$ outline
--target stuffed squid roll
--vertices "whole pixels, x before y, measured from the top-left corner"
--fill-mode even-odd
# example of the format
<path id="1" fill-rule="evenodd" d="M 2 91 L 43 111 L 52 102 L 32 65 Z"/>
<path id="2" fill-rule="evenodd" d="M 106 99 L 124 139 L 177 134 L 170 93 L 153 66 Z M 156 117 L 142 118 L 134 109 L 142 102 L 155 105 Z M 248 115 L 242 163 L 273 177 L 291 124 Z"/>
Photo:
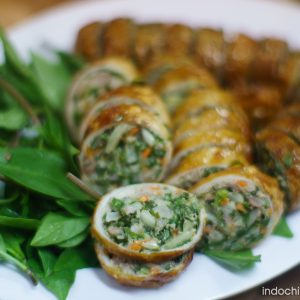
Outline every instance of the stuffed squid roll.
<path id="1" fill-rule="evenodd" d="M 244 113 L 240 113 L 235 110 L 229 110 L 221 108 L 210 108 L 203 111 L 198 115 L 188 117 L 186 121 L 181 123 L 174 131 L 174 143 L 176 144 L 187 137 L 191 136 L 198 133 L 199 131 L 212 130 L 222 127 L 230 127 L 234 128 L 244 134 L 248 139 L 251 135 L 248 121 L 245 117 Z"/>
<path id="2" fill-rule="evenodd" d="M 180 124 L 190 117 L 194 116 L 199 115 L 205 110 L 214 109 L 224 110 L 224 114 L 226 110 L 234 111 L 244 117 L 246 123 L 247 117 L 242 110 L 237 100 L 232 93 L 219 89 L 204 89 L 202 90 L 198 90 L 192 91 L 182 104 L 178 108 L 175 112 L 173 118 L 173 123 L 175 128 Z"/>
<path id="3" fill-rule="evenodd" d="M 181 160 L 188 155 L 200 149 L 201 149 L 213 146 L 227 148 L 241 152 L 251 161 L 252 154 L 252 150 L 251 141 L 245 135 L 238 131 L 234 130 L 229 127 L 223 127 L 219 128 L 216 128 L 212 130 L 203 130 L 198 132 L 191 136 L 187 137 L 177 144 L 176 144 L 174 149 L 174 153 L 171 164 L 170 169 L 171 170 L 180 163 Z"/>
<path id="4" fill-rule="evenodd" d="M 90 61 L 94 61 L 100 58 L 102 54 L 101 40 L 101 36 L 103 27 L 103 24 L 100 22 L 94 22 L 86 25 L 79 30 L 77 37 L 75 46 L 75 50 L 77 53 L 85 58 Z"/>
<path id="5" fill-rule="evenodd" d="M 193 256 L 193 250 L 175 259 L 160 263 L 144 263 L 117 256 L 106 251 L 102 245 L 96 241 L 95 248 L 98 259 L 102 267 L 107 273 L 109 275 L 122 285 L 146 288 L 152 288 L 159 287 L 175 279 L 185 270 L 192 260 Z"/>
<path id="6" fill-rule="evenodd" d="M 84 136 L 85 132 L 87 129 L 90 123 L 92 123 L 94 119 L 98 117 L 99 113 L 104 109 L 110 107 L 117 106 L 121 104 L 135 104 L 140 106 L 144 109 L 149 111 L 158 117 L 163 124 L 168 128 L 170 127 L 170 118 L 166 108 L 159 96 L 150 88 L 146 86 L 136 86 L 133 85 L 121 87 L 106 94 L 98 100 L 98 101 L 89 112 L 86 116 L 82 123 L 80 130 L 80 141 Z"/>
<path id="7" fill-rule="evenodd" d="M 285 205 L 287 210 L 292 211 L 298 209 L 300 206 L 300 147 L 288 134 L 270 127 L 261 131 L 256 135 L 257 147 L 257 154 L 260 166 L 269 174 L 276 177 L 285 196 Z"/>
<path id="8" fill-rule="evenodd" d="M 129 60 L 120 58 L 105 58 L 86 67 L 75 76 L 71 85 L 67 99 L 65 110 L 66 119 L 70 131 L 74 139 L 78 141 L 78 130 L 81 124 L 83 118 L 100 97 L 109 91 L 130 83 L 138 77 L 138 72 L 133 64 Z"/>
<path id="9" fill-rule="evenodd" d="M 283 203 L 282 194 L 275 179 L 268 176 L 251 166 L 252 167 L 234 168 L 215 173 L 204 179 L 190 189 L 198 198 L 199 201 L 205 206 L 208 216 L 203 238 L 197 246 L 201 249 L 211 249 L 237 251 L 251 248 L 271 234 L 278 222 L 283 212 Z"/>
<path id="10" fill-rule="evenodd" d="M 122 104 L 114 106 L 108 107 L 100 111 L 97 117 L 91 120 L 88 124 L 81 146 L 81 151 L 79 156 L 79 160 L 82 179 L 101 194 L 111 190 L 116 187 L 134 183 L 159 181 L 163 179 L 170 161 L 172 150 L 172 146 L 167 128 L 160 121 L 155 115 L 136 104 Z"/>
<path id="11" fill-rule="evenodd" d="M 129 58 L 131 57 L 131 49 L 133 41 L 135 29 L 135 26 L 132 20 L 125 18 L 119 18 L 111 21 L 105 24 L 102 35 L 102 39 L 103 53 L 104 56 L 117 56 Z"/>
<path id="12" fill-rule="evenodd" d="M 229 43 L 226 51 L 227 55 L 226 59 L 225 72 L 226 73 L 225 78 L 226 82 L 233 84 L 237 86 L 241 80 L 245 80 L 249 79 L 251 68 L 255 58 L 258 46 L 257 42 L 249 37 L 243 34 L 239 34 L 233 41 Z"/>
<path id="13" fill-rule="evenodd" d="M 134 57 L 137 62 L 140 66 L 143 66 L 153 59 L 157 55 L 163 51 L 165 38 L 166 26 L 165 24 L 155 23 L 150 24 L 142 24 L 137 26 L 134 44 Z"/>
<path id="14" fill-rule="evenodd" d="M 181 67 L 170 71 L 163 74 L 157 82 L 155 83 L 154 88 L 161 96 L 170 112 L 174 112 L 177 108 L 184 100 L 188 96 L 190 92 L 196 89 L 207 88 L 217 88 L 217 83 L 210 73 L 203 69 L 198 68 L 194 67 L 189 67 Z"/>
<path id="15" fill-rule="evenodd" d="M 223 31 L 207 28 L 203 28 L 196 31 L 195 33 L 194 50 L 194 54 L 195 60 L 200 66 L 204 66 L 210 70 L 211 72 L 220 77 L 225 63 L 225 53 L 226 43 L 224 37 Z"/>
<path id="16" fill-rule="evenodd" d="M 229 168 L 233 166 L 242 166 L 249 165 L 250 163 L 247 157 L 243 153 L 227 148 L 223 148 L 215 146 L 210 146 L 212 147 L 203 148 L 193 152 L 185 156 L 180 162 L 177 167 L 167 179 L 166 181 L 167 183 L 184 189 L 188 189 L 195 184 L 200 180 L 208 176 L 213 173 Z"/>
<path id="17" fill-rule="evenodd" d="M 284 63 L 288 56 L 289 52 L 288 46 L 286 42 L 282 40 L 273 38 L 266 38 L 260 42 L 259 47 L 257 54 L 253 63 L 253 67 L 252 72 L 254 78 L 260 80 L 265 80 L 269 81 L 273 79 L 274 81 L 278 80 L 279 76 L 280 65 Z"/>
<path id="18" fill-rule="evenodd" d="M 173 24 L 175 25 L 170 25 L 167 29 L 166 33 L 165 42 L 164 52 L 170 55 L 189 55 L 191 50 L 192 43 L 193 37 L 193 30 L 189 27 L 185 25 L 179 24 Z"/>
<path id="19" fill-rule="evenodd" d="M 107 251 L 116 255 L 135 260 L 147 262 L 161 262 L 173 259 L 192 250 L 201 238 L 206 217 L 205 213 L 197 199 L 194 195 L 175 187 L 162 184 L 156 184 L 150 183 L 127 186 L 117 189 L 106 195 L 99 201 L 94 213 L 92 231 L 95 238 L 100 241 Z"/>

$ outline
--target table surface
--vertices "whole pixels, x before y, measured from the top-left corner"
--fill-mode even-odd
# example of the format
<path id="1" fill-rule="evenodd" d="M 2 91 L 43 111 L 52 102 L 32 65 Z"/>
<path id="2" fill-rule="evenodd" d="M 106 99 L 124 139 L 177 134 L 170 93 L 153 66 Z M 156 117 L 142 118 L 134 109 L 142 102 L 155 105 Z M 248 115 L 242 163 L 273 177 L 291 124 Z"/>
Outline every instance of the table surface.
<path id="1" fill-rule="evenodd" d="M 14 24 L 39 12 L 57 4 L 62 3 L 68 2 L 71 0 L 1 0 L 0 21 L 0 25 L 7 27 Z M 263 285 L 263 287 L 268 288 L 272 288 L 276 287 L 281 288 L 288 288 L 292 287 L 297 288 L 300 284 L 300 266 Z M 231 297 L 230 300 L 252 300 L 264 298 L 262 299 L 266 300 L 276 300 L 280 298 L 280 296 L 262 296 L 262 286 L 249 291 L 234 297 Z M 293 298 L 289 296 L 288 299 Z M 295 296 L 294 299 L 299 298 Z"/>

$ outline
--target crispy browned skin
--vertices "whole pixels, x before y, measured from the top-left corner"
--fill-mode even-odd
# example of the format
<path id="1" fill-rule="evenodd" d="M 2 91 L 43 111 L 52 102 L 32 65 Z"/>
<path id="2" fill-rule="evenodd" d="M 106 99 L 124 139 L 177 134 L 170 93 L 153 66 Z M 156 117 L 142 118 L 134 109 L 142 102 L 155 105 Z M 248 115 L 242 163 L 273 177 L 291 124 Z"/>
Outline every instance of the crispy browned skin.
<path id="1" fill-rule="evenodd" d="M 244 84 L 233 88 L 233 92 L 236 96 L 240 104 L 248 115 L 254 128 L 260 128 L 266 124 L 283 106 L 284 99 L 283 97 L 281 88 L 276 85 L 270 84 L 263 84 L 255 83 L 253 84 Z"/>
<path id="2" fill-rule="evenodd" d="M 121 268 L 118 268 L 114 266 L 108 265 L 103 257 L 103 255 L 96 246 L 95 246 L 98 259 L 101 265 L 106 272 L 117 281 L 122 285 L 139 287 L 144 288 L 152 288 L 159 287 L 167 283 L 172 281 L 178 277 L 187 267 L 193 259 L 193 251 L 188 252 L 184 257 L 182 262 L 177 266 L 167 272 L 160 272 L 159 268 L 155 268 L 155 264 L 151 269 L 151 274 L 148 276 L 137 276 L 133 274 L 129 274 L 125 272 L 122 272 Z M 110 254 L 105 250 L 107 256 L 108 255 L 115 256 L 112 254 Z"/>
<path id="3" fill-rule="evenodd" d="M 102 54 L 101 46 L 102 48 L 101 40 L 101 36 L 103 25 L 101 22 L 94 22 L 86 25 L 79 30 L 75 46 L 75 51 L 79 54 L 86 58 L 90 61 L 93 61 L 99 58 Z"/>
<path id="4" fill-rule="evenodd" d="M 256 41 L 248 36 L 243 34 L 238 34 L 232 42 L 228 44 L 226 52 L 227 53 L 225 69 L 225 78 L 226 82 L 236 85 L 238 85 L 240 80 L 246 80 L 249 78 L 251 67 L 256 55 L 258 46 Z"/>
<path id="5" fill-rule="evenodd" d="M 189 27 L 185 25 L 181 24 L 175 24 L 168 27 L 166 33 L 165 43 L 164 48 L 164 52 L 169 55 L 186 55 L 190 54 L 193 37 L 193 30 Z"/>
<path id="6" fill-rule="evenodd" d="M 85 132 L 85 137 L 96 130 L 109 126 L 113 124 L 121 124 L 125 122 L 131 124 L 148 128 L 153 129 L 154 132 L 161 135 L 163 139 L 169 140 L 169 134 L 165 126 L 151 113 L 145 110 L 141 107 L 137 105 L 124 104 L 120 104 L 115 106 L 109 107 L 101 111 L 98 116 L 92 119 L 89 123 L 87 128 Z"/>
<path id="7" fill-rule="evenodd" d="M 102 38 L 103 48 L 103 56 L 120 56 L 131 57 L 131 48 L 133 40 L 133 36 L 135 28 L 135 26 L 132 20 L 124 18 L 118 18 L 120 19 L 115 19 L 106 24 L 103 30 Z"/>
<path id="8" fill-rule="evenodd" d="M 290 198 L 291 203 L 286 203 L 289 210 L 292 211 L 300 207 L 300 202 L 300 146 L 291 138 L 285 133 L 270 127 L 263 130 L 256 135 L 257 142 L 262 144 L 272 155 L 275 159 L 281 163 L 284 168 L 284 171 L 287 179 L 288 187 L 290 191 L 291 199 Z"/>
<path id="9" fill-rule="evenodd" d="M 279 76 L 279 70 L 281 65 L 287 58 L 289 49 L 287 43 L 283 40 L 272 38 L 266 38 L 260 42 L 258 51 L 253 64 L 252 75 L 255 79 L 261 80 L 265 80 L 269 81 L 273 79 L 273 80 L 277 80 Z"/>
<path id="10" fill-rule="evenodd" d="M 226 44 L 224 38 L 223 31 L 207 28 L 202 29 L 196 30 L 195 34 L 194 49 L 194 56 L 197 63 L 206 67 L 210 70 L 215 74 L 220 75 L 225 62 L 225 48 Z"/>
<path id="11" fill-rule="evenodd" d="M 134 57 L 137 62 L 141 66 L 148 62 L 157 55 L 162 52 L 165 38 L 166 24 L 154 23 L 152 24 L 144 24 L 137 26 L 135 38 L 134 45 L 133 44 Z"/>

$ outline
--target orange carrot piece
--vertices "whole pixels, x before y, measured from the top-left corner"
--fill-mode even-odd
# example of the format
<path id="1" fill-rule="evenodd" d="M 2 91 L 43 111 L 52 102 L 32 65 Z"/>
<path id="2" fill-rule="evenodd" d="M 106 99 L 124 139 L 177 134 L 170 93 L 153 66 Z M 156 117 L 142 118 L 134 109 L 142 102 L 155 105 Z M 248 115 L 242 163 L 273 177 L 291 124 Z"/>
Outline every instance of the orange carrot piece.
<path id="1" fill-rule="evenodd" d="M 150 155 L 152 150 L 150 149 L 152 148 L 146 148 L 142 153 L 142 157 L 145 158 L 149 157 L 149 155 Z"/>
<path id="2" fill-rule="evenodd" d="M 130 249 L 134 251 L 140 251 L 142 248 L 141 244 L 137 242 L 135 242 L 130 245 Z"/>
<path id="3" fill-rule="evenodd" d="M 245 181 L 240 180 L 236 182 L 238 186 L 242 187 L 246 187 L 248 185 L 246 181 Z"/>

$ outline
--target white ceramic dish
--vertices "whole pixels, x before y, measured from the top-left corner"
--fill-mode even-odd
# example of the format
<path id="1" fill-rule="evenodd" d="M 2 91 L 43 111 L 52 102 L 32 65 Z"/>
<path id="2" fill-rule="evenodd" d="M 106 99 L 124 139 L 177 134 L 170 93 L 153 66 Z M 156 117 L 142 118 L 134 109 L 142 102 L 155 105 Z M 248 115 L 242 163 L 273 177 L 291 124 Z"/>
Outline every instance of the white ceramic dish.
<path id="1" fill-rule="evenodd" d="M 256 37 L 270 35 L 281 37 L 287 39 L 291 46 L 300 48 L 300 6 L 287 3 L 283 1 L 251 0 L 148 0 L 116 0 L 112 1 L 88 2 L 82 1 L 55 9 L 25 22 L 10 30 L 10 36 L 19 51 L 24 55 L 31 49 L 39 49 L 42 44 L 46 43 L 56 48 L 67 49 L 72 48 L 76 33 L 79 27 L 92 20 L 101 19 L 107 20 L 119 16 L 131 16 L 140 21 L 181 21 L 191 25 L 222 27 L 229 34 L 242 31 Z M 224 298 L 244 291 L 260 284 L 286 271 L 300 263 L 300 211 L 288 217 L 288 222 L 295 235 L 293 239 L 288 239 L 272 236 L 253 251 L 257 254 L 262 254 L 262 262 L 250 271 L 239 273 L 232 273 L 223 269 L 213 262 L 203 256 L 196 255 L 188 270 L 174 282 L 159 289 L 147 290 L 122 287 L 106 276 L 101 269 L 92 269 L 82 270 L 77 273 L 76 281 L 70 292 L 68 300 L 96 300 L 100 299 L 111 300 L 163 300 L 168 299 L 177 300 L 188 299 L 192 300 L 217 299 Z M 8 267 L 0 265 L 0 300 L 49 300 L 56 298 L 40 285 L 35 287 L 24 277 Z"/>

